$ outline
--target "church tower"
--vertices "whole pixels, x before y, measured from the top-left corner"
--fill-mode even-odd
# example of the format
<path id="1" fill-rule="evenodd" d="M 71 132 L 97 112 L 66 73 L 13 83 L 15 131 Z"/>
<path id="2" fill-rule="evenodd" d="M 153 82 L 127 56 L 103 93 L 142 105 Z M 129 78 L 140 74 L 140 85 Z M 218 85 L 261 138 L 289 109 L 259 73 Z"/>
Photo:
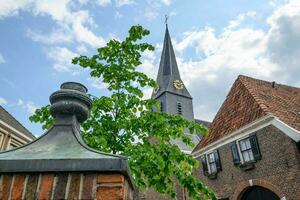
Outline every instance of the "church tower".
<path id="1" fill-rule="evenodd" d="M 160 101 L 160 111 L 165 112 L 169 114 L 182 115 L 185 119 L 190 120 L 194 120 L 193 106 L 192 97 L 181 79 L 177 63 L 168 28 L 167 24 L 165 33 L 162 53 L 157 78 L 158 87 L 154 89 L 153 93 L 151 98 Z M 187 152 L 191 152 L 192 149 L 184 144 L 182 141 L 176 140 L 171 142 L 178 145 L 181 150 Z M 192 140 L 196 145 L 199 141 L 198 137 L 196 134 L 190 136 Z"/>
<path id="2" fill-rule="evenodd" d="M 185 86 L 181 79 L 177 64 L 176 59 L 171 40 L 167 24 L 166 27 L 162 53 L 157 78 L 158 87 L 153 91 L 152 95 L 152 99 L 155 99 L 159 101 L 161 105 L 161 111 L 171 114 L 178 114 L 189 120 L 194 120 L 193 108 L 192 97 Z"/>

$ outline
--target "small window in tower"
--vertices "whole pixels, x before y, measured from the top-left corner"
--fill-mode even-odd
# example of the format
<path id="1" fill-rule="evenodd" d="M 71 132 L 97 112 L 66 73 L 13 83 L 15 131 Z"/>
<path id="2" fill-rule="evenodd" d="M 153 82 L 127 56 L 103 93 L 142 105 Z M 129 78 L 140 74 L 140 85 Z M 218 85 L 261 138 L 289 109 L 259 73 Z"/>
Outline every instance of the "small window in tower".
<path id="1" fill-rule="evenodd" d="M 182 115 L 182 106 L 180 102 L 177 102 L 177 113 L 180 115 Z"/>
<path id="2" fill-rule="evenodd" d="M 163 112 L 163 102 L 160 102 L 160 111 Z"/>

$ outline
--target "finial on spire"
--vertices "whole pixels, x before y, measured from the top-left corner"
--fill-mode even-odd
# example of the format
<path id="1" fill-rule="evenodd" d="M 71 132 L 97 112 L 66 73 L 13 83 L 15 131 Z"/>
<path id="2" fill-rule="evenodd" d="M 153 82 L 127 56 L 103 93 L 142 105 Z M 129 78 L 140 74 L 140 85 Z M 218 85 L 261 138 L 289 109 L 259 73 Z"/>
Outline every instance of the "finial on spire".
<path id="1" fill-rule="evenodd" d="M 169 15 L 165 14 L 165 23 L 167 27 L 168 25 L 168 16 Z"/>

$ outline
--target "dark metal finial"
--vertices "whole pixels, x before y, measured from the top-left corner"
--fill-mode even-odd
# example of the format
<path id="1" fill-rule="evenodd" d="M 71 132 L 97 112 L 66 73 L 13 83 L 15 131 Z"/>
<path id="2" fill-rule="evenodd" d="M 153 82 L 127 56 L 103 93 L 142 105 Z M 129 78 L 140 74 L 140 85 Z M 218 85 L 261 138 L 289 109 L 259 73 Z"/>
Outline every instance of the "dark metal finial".
<path id="1" fill-rule="evenodd" d="M 168 16 L 169 15 L 165 14 L 165 23 L 167 27 L 168 25 Z"/>
<path id="2" fill-rule="evenodd" d="M 55 118 L 63 116 L 65 117 L 70 116 L 76 116 L 77 120 L 81 122 L 85 121 L 87 118 L 92 105 L 91 99 L 90 99 L 86 93 L 87 93 L 87 88 L 83 85 L 79 83 L 73 82 L 66 82 L 61 85 L 61 89 L 53 93 L 50 97 L 51 106 L 50 109 L 51 115 Z"/>

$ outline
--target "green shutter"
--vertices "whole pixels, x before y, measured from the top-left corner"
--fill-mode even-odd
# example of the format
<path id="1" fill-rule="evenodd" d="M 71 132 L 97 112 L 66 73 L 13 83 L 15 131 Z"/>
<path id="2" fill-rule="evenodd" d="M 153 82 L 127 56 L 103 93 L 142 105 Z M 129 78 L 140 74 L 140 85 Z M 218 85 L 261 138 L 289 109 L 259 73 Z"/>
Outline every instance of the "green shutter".
<path id="1" fill-rule="evenodd" d="M 250 142 L 253 155 L 253 156 L 256 162 L 256 160 L 261 160 L 261 155 L 260 151 L 259 146 L 256 135 L 254 134 L 255 135 L 251 135 L 249 138 Z"/>
<path id="2" fill-rule="evenodd" d="M 222 171 L 221 161 L 220 160 L 219 151 L 217 150 L 214 152 L 214 156 L 215 158 L 217 171 Z"/>
<path id="3" fill-rule="evenodd" d="M 241 161 L 240 160 L 240 159 L 237 146 L 236 142 L 232 142 L 230 146 L 233 160 L 234 165 L 239 165 Z"/>
<path id="4" fill-rule="evenodd" d="M 203 155 L 200 157 L 201 161 L 204 175 L 207 176 L 209 174 L 208 169 L 206 157 L 207 156 Z"/>

